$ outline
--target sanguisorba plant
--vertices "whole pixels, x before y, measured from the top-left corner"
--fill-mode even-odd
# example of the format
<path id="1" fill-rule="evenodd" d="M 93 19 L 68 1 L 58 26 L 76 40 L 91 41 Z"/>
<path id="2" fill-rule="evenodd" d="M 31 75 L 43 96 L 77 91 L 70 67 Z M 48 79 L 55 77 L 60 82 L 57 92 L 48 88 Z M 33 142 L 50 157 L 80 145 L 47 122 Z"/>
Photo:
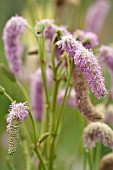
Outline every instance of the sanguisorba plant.
<path id="1" fill-rule="evenodd" d="M 4 28 L 3 35 L 4 47 L 7 60 L 9 65 L 10 71 L 3 65 L 1 67 L 6 75 L 17 84 L 26 99 L 24 103 L 15 101 L 6 91 L 1 85 L 0 90 L 0 94 L 5 96 L 9 99 L 11 103 L 7 119 L 7 131 L 9 135 L 9 144 L 8 153 L 11 155 L 15 153 L 19 136 L 19 130 L 22 123 L 23 122 L 27 140 L 29 141 L 31 147 L 37 155 L 39 161 L 38 168 L 40 170 L 53 170 L 54 168 L 55 152 L 58 136 L 62 126 L 62 119 L 65 105 L 69 105 L 74 108 L 77 107 L 86 119 L 88 124 L 84 130 L 83 135 L 83 141 L 84 147 L 88 153 L 95 147 L 97 142 L 102 141 L 104 145 L 113 149 L 113 130 L 104 122 L 104 114 L 97 110 L 91 101 L 89 88 L 98 100 L 100 99 L 108 94 L 105 85 L 105 80 L 102 74 L 101 68 L 96 57 L 93 52 L 93 50 L 98 44 L 98 38 L 96 34 L 92 32 L 86 32 L 81 30 L 77 30 L 72 34 L 63 26 L 57 26 L 54 22 L 47 19 L 38 21 L 34 29 L 30 27 L 26 20 L 20 16 L 13 16 L 6 24 Z M 19 79 L 22 75 L 22 61 L 21 56 L 23 48 L 20 44 L 19 38 L 27 29 L 35 36 L 37 45 L 37 51 L 39 60 L 37 71 L 31 76 L 30 93 L 30 98 L 26 91 L 26 90 L 19 81 Z M 31 117 L 32 131 L 34 139 L 31 138 L 27 127 L 24 121 L 27 116 Z M 93 170 L 92 161 L 90 155 L 89 153 L 89 163 L 90 170 Z M 106 49 L 106 55 L 110 50 L 104 47 L 99 50 L 104 58 L 105 54 L 102 54 L 102 49 Z M 40 133 L 35 124 L 40 122 L 41 126 Z M 113 54 L 109 53 L 113 56 Z"/>

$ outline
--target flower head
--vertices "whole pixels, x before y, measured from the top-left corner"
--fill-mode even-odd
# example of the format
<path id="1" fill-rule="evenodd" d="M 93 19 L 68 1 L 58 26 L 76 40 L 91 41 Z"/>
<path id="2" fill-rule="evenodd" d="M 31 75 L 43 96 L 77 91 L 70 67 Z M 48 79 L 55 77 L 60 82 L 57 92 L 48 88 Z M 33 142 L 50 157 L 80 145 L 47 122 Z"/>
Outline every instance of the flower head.
<path id="1" fill-rule="evenodd" d="M 28 110 L 29 110 L 28 106 L 26 106 L 26 103 L 17 103 L 13 102 L 10 106 L 10 110 L 7 118 L 7 123 L 8 123 L 7 127 L 7 131 L 9 135 L 9 142 L 8 153 L 11 155 L 15 153 L 18 141 L 19 130 L 20 124 L 24 121 L 28 114 Z"/>
<path id="2" fill-rule="evenodd" d="M 85 77 L 88 84 L 91 90 L 98 99 L 99 99 L 106 94 L 107 94 L 107 90 L 106 90 L 104 82 L 105 82 L 104 77 L 102 75 L 101 69 L 96 58 L 93 54 L 93 53 L 84 48 L 82 44 L 74 39 L 72 36 L 63 36 L 61 40 L 57 42 L 57 44 L 61 50 L 65 50 L 74 61 L 75 64 L 79 69 Z"/>
<path id="3" fill-rule="evenodd" d="M 15 103 L 15 102 L 10 105 L 10 109 L 7 119 L 7 124 L 8 122 L 7 129 L 8 133 L 10 130 L 10 126 L 11 122 L 14 118 L 18 118 L 18 121 L 21 123 L 24 121 L 28 114 L 28 110 L 29 110 L 28 106 L 26 106 L 26 102 L 24 103 Z"/>
<path id="4" fill-rule="evenodd" d="M 84 130 L 83 137 L 83 141 L 85 149 L 87 150 L 91 148 L 95 147 L 97 142 L 102 141 L 102 144 L 103 142 L 104 146 L 111 147 L 109 148 L 113 149 L 113 132 L 111 128 L 107 125 L 105 123 L 99 122 L 92 122 L 94 123 L 90 123 Z"/>
<path id="5" fill-rule="evenodd" d="M 5 26 L 4 28 L 3 35 L 4 46 L 6 55 L 9 65 L 10 68 L 13 74 L 17 75 L 20 74 L 21 68 L 21 59 L 22 47 L 20 45 L 19 40 L 19 36 L 25 32 L 27 26 L 27 22 L 26 21 L 23 17 L 18 16 L 14 16 L 16 17 L 13 17 L 9 20 L 8 21 Z"/>

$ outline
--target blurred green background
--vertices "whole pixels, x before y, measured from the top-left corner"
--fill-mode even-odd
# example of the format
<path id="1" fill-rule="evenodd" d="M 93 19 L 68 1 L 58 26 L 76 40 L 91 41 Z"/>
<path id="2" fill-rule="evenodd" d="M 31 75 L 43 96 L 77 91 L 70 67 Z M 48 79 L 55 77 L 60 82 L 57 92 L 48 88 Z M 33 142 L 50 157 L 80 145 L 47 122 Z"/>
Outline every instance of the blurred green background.
<path id="1" fill-rule="evenodd" d="M 75 0 L 74 5 L 70 3 L 65 4 L 63 8 L 60 5 L 59 10 L 63 9 L 62 15 L 60 18 L 57 15 L 55 4 L 54 0 L 28 0 L 30 1 L 24 0 L 0 0 L 0 35 L 1 39 L 0 44 L 0 63 L 3 62 L 6 66 L 7 64 L 5 57 L 2 39 L 2 34 L 3 28 L 7 20 L 12 16 L 16 14 L 22 15 L 28 19 L 29 24 L 35 25 L 35 20 L 43 18 L 55 18 L 57 23 L 69 26 L 69 30 L 73 31 L 78 28 L 83 28 L 83 21 L 85 17 L 85 13 L 90 4 L 94 1 L 92 0 Z M 82 141 L 82 132 L 84 124 L 84 119 L 81 115 L 76 109 L 68 108 L 66 110 L 63 127 L 59 140 L 57 147 L 56 160 L 56 170 L 82 170 L 81 157 L 82 152 L 83 154 Z M 8 100 L 3 96 L 0 96 L 0 170 L 9 170 L 6 163 L 7 151 L 7 136 L 5 132 L 6 130 L 6 115 L 8 111 L 9 104 L 10 104 Z M 101 32 L 99 35 L 99 42 L 105 44 L 109 44 L 113 43 L 113 3 L 110 11 L 104 24 Z M 18 87 L 7 79 L 0 69 L 0 84 L 4 86 L 6 90 L 12 97 L 18 101 L 24 101 L 22 94 L 18 89 Z M 15 155 L 11 157 L 11 161 L 15 164 L 16 170 L 25 170 L 25 164 L 24 155 L 22 151 L 22 146 L 21 148 L 20 144 Z M 104 74 L 106 78 L 106 85 L 109 90 L 110 81 L 109 74 L 104 70 Z M 94 104 L 101 102 L 96 100 L 92 94 L 92 100 Z M 104 149 L 104 152 L 108 152 L 108 150 Z M 32 18 L 34 18 L 34 22 L 32 22 Z M 80 21 L 82 17 L 82 21 Z M 112 4 L 113 1 L 111 0 Z M 100 9 L 103 10 L 105 9 Z M 102 99 L 105 100 L 107 99 Z"/>

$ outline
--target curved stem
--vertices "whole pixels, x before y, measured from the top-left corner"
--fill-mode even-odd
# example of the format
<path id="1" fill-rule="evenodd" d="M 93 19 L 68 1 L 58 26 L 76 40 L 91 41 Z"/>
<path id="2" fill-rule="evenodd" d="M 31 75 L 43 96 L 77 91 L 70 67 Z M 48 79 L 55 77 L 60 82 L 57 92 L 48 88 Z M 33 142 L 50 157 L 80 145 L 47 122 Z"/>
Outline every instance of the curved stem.
<path id="1" fill-rule="evenodd" d="M 36 128 L 33 117 L 31 112 L 29 110 L 29 115 L 32 123 L 34 135 L 34 143 L 37 144 L 37 137 Z"/>
<path id="2" fill-rule="evenodd" d="M 16 81 L 16 83 L 22 92 L 26 100 L 29 102 L 29 99 L 27 93 L 22 84 L 18 81 Z"/>
<path id="3" fill-rule="evenodd" d="M 7 97 L 9 101 L 14 102 L 12 98 L 11 99 L 10 95 L 5 92 L 4 93 L 5 97 Z"/>

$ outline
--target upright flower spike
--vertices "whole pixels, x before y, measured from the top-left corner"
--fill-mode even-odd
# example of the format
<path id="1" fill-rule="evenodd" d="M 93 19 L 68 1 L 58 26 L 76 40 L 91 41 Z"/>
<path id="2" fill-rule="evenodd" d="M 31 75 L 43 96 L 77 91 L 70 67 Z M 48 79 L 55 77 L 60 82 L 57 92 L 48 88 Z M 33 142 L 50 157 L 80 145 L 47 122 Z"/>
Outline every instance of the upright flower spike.
<path id="1" fill-rule="evenodd" d="M 58 47 L 62 50 L 66 51 L 69 55 L 71 59 L 74 59 L 74 62 L 77 67 L 82 73 L 85 77 L 88 84 L 91 90 L 98 99 L 102 98 L 103 96 L 107 94 L 107 91 L 104 84 L 105 80 L 103 76 L 102 75 L 101 69 L 96 58 L 91 51 L 89 51 L 85 48 L 83 46 L 80 42 L 76 41 L 72 36 L 63 36 L 61 40 L 57 42 Z"/>
<path id="2" fill-rule="evenodd" d="M 40 68 L 32 75 L 31 80 L 31 101 L 33 113 L 35 119 L 39 121 L 41 121 L 43 116 L 43 107 L 44 103 L 43 96 L 44 98 L 43 93 L 43 86 L 42 73 Z M 50 85 L 52 81 L 52 73 L 48 67 L 46 69 L 46 74 L 47 84 Z"/>
<path id="3" fill-rule="evenodd" d="M 91 102 L 90 97 L 89 89 L 84 76 L 78 68 L 74 66 L 73 69 L 72 73 L 74 81 L 74 86 L 76 94 L 75 98 L 76 104 L 76 105 L 80 111 L 88 120 L 93 121 L 99 121 L 103 119 L 103 114 L 100 114 L 102 113 L 96 110 L 96 109 Z"/>
<path id="4" fill-rule="evenodd" d="M 102 45 L 99 49 L 98 56 L 105 65 L 107 65 L 108 68 L 110 73 L 111 79 L 111 96 L 113 99 L 113 48 L 112 48 L 108 46 L 103 45 L 103 47 Z"/>
<path id="5" fill-rule="evenodd" d="M 21 71 L 21 58 L 22 48 L 19 42 L 19 36 L 25 32 L 27 27 L 27 23 L 25 19 L 22 17 L 20 16 L 16 16 L 9 19 L 4 28 L 3 35 L 4 46 L 7 60 L 8 60 L 8 63 L 12 73 L 15 75 L 19 75 Z"/>
<path id="6" fill-rule="evenodd" d="M 94 2 L 93 3 L 88 9 L 87 14 L 86 12 L 85 27 L 86 31 L 91 31 L 97 33 L 99 33 L 101 30 L 104 22 L 110 9 L 111 4 L 110 1 L 111 0 L 98 0 Z"/>
<path id="7" fill-rule="evenodd" d="M 113 153 L 109 153 L 103 157 L 102 158 L 99 163 L 99 170 L 112 170 L 113 168 Z"/>
<path id="8" fill-rule="evenodd" d="M 88 150 L 94 147 L 95 147 L 97 142 L 102 141 L 103 145 L 112 149 L 113 149 L 113 131 L 109 126 L 104 123 L 100 122 L 92 122 L 94 123 L 90 123 L 84 130 L 83 135 L 83 141 L 85 149 Z"/>
<path id="9" fill-rule="evenodd" d="M 26 106 L 26 103 L 12 103 L 10 107 L 10 109 L 7 119 L 7 123 L 8 123 L 7 127 L 7 131 L 9 135 L 9 147 L 8 152 L 10 155 L 14 154 L 14 153 L 16 150 L 18 139 L 19 132 L 19 128 L 20 124 L 24 121 L 28 114 L 28 110 L 29 110 L 28 106 Z"/>

